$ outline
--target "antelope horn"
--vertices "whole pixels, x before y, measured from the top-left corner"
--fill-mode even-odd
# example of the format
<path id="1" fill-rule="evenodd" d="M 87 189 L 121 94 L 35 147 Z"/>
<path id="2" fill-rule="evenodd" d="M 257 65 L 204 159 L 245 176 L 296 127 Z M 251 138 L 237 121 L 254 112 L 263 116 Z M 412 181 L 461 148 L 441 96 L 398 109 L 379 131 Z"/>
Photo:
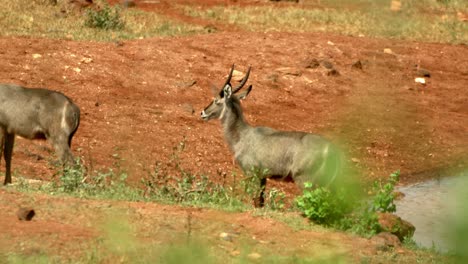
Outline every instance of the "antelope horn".
<path id="1" fill-rule="evenodd" d="M 230 72 L 226 81 L 224 85 L 223 86 L 223 87 L 230 83 L 234 69 L 234 63 L 231 68 Z"/>
<path id="2" fill-rule="evenodd" d="M 250 72 L 251 70 L 251 66 L 249 66 L 249 67 L 246 74 L 243 79 L 242 79 L 240 84 L 236 87 L 234 88 L 232 92 L 233 94 L 240 90 L 246 83 L 249 77 Z"/>

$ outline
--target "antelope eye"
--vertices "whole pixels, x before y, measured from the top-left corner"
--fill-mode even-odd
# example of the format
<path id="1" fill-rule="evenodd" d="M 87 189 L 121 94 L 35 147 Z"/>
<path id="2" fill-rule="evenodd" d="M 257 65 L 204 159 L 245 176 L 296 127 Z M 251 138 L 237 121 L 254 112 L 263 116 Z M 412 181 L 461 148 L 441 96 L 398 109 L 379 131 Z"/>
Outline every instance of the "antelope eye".
<path id="1" fill-rule="evenodd" d="M 217 97 L 216 99 L 215 97 L 214 102 L 216 105 L 220 104 L 220 101 Z"/>

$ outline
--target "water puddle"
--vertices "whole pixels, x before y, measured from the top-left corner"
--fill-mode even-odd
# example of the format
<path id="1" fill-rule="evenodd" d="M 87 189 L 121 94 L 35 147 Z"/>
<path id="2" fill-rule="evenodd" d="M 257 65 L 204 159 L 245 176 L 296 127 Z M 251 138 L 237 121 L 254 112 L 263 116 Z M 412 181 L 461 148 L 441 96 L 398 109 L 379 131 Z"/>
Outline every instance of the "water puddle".
<path id="1" fill-rule="evenodd" d="M 468 173 L 461 176 L 443 178 L 439 180 L 433 180 L 408 186 L 398 188 L 398 190 L 404 193 L 405 197 L 396 202 L 397 210 L 396 214 L 414 225 L 416 229 L 413 239 L 419 245 L 428 248 L 436 247 L 434 249 L 444 252 L 452 251 L 450 240 L 450 228 L 455 220 L 455 217 L 460 217 L 459 213 L 461 213 L 465 205 L 456 199 L 456 191 L 461 189 L 459 185 L 467 185 L 468 181 Z M 462 188 L 466 191 L 468 189 Z"/>

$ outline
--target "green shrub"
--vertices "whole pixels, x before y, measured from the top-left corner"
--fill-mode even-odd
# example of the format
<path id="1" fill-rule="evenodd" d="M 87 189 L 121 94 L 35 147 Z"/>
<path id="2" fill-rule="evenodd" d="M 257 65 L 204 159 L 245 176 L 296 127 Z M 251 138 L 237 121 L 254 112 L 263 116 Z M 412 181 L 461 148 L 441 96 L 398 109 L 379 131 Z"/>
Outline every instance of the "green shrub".
<path id="1" fill-rule="evenodd" d="M 58 187 L 61 192 L 70 193 L 72 193 L 79 189 L 79 188 L 83 186 L 85 180 L 86 170 L 79 160 L 77 160 L 74 166 L 69 166 L 63 169 L 62 173 L 59 178 L 60 183 Z"/>
<path id="2" fill-rule="evenodd" d="M 297 197 L 295 201 L 298 209 L 302 212 L 304 216 L 318 224 L 334 227 L 343 230 L 349 230 L 360 235 L 369 236 L 378 233 L 381 229 L 378 220 L 377 212 L 392 212 L 396 211 L 393 192 L 395 184 L 399 181 L 399 171 L 391 174 L 388 181 L 384 184 L 375 181 L 371 192 L 373 195 L 364 199 L 359 199 L 352 190 L 348 189 L 340 188 L 331 189 L 323 187 L 313 188 L 312 183 L 306 183 L 303 195 Z"/>
<path id="3" fill-rule="evenodd" d="M 274 210 L 283 210 L 285 206 L 285 202 L 286 194 L 282 191 L 278 189 L 274 188 L 271 188 L 268 193 L 267 198 L 267 203 L 266 205 L 269 209 Z"/>
<path id="4" fill-rule="evenodd" d="M 90 9 L 87 10 L 86 15 L 85 25 L 92 28 L 97 28 L 107 30 L 119 30 L 124 28 L 125 23 L 121 17 L 120 13 L 120 9 L 117 7 L 110 7 L 107 3 L 104 7 L 98 10 Z"/>
<path id="5" fill-rule="evenodd" d="M 372 211 L 377 212 L 396 212 L 396 206 L 394 202 L 394 197 L 393 190 L 394 192 L 394 187 L 399 180 L 399 171 L 398 171 L 391 174 L 388 180 L 383 186 L 381 182 L 374 182 L 374 188 L 373 192 L 376 193 L 373 199 L 372 206 Z"/>
<path id="6" fill-rule="evenodd" d="M 296 204 L 297 206 L 307 218 L 319 224 L 332 225 L 344 217 L 345 214 L 349 213 L 350 209 L 348 204 L 345 200 L 345 194 L 343 190 L 332 192 L 329 188 L 323 187 L 318 187 L 314 189 L 312 183 L 308 182 L 304 184 L 305 188 L 303 192 L 303 195 L 296 198 Z"/>

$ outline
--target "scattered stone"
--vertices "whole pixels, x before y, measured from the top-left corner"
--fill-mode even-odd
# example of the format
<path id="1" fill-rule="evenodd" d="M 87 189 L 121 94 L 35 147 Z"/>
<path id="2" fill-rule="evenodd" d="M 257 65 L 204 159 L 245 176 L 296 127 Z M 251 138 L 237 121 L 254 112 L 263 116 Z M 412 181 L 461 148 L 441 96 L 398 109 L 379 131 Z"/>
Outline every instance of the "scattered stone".
<path id="1" fill-rule="evenodd" d="M 40 54 L 32 54 L 33 59 L 37 59 L 42 57 L 42 55 Z"/>
<path id="2" fill-rule="evenodd" d="M 186 112 L 192 115 L 195 113 L 195 110 L 192 104 L 190 104 L 186 103 L 182 105 L 182 110 L 183 108 L 184 112 Z"/>
<path id="3" fill-rule="evenodd" d="M 323 60 L 321 64 L 323 64 L 321 65 L 328 69 L 334 69 L 334 65 L 330 62 L 326 60 Z"/>
<path id="4" fill-rule="evenodd" d="M 393 191 L 394 200 L 400 200 L 404 198 L 405 196 L 405 194 L 403 192 L 399 191 Z"/>
<path id="5" fill-rule="evenodd" d="M 215 26 L 211 24 L 204 26 L 204 30 L 208 33 L 214 33 L 218 31 L 218 28 Z"/>
<path id="6" fill-rule="evenodd" d="M 121 2 L 122 6 L 126 8 L 135 7 L 136 5 L 135 1 L 133 0 L 122 0 Z"/>
<path id="7" fill-rule="evenodd" d="M 351 158 L 351 161 L 355 163 L 360 163 L 360 159 L 356 158 Z"/>
<path id="8" fill-rule="evenodd" d="M 83 59 L 82 57 L 81 63 L 89 64 L 90 63 L 94 60 L 93 59 L 88 57 L 84 57 Z"/>
<path id="9" fill-rule="evenodd" d="M 17 212 L 17 216 L 19 220 L 24 221 L 31 221 L 34 216 L 35 216 L 35 212 L 33 208 L 27 208 L 21 207 Z"/>
<path id="10" fill-rule="evenodd" d="M 426 82 L 425 78 L 421 77 L 416 77 L 415 80 L 415 82 L 420 84 L 425 85 L 426 83 Z"/>
<path id="11" fill-rule="evenodd" d="M 285 75 L 300 76 L 302 74 L 300 70 L 296 68 L 290 67 L 283 67 L 275 69 L 275 71 L 283 75 Z"/>
<path id="12" fill-rule="evenodd" d="M 180 85 L 177 85 L 181 88 L 189 88 L 195 85 L 197 82 L 196 80 L 190 79 L 191 80 L 184 81 L 178 84 Z"/>
<path id="13" fill-rule="evenodd" d="M 363 68 L 362 62 L 359 60 L 357 60 L 357 61 L 353 63 L 351 67 L 354 69 L 357 69 L 362 70 Z"/>
<path id="14" fill-rule="evenodd" d="M 274 73 L 269 75 L 265 78 L 269 81 L 274 82 L 272 83 L 277 83 L 279 78 L 279 75 L 276 73 Z"/>
<path id="15" fill-rule="evenodd" d="M 457 17 L 459 21 L 463 22 L 467 22 L 468 20 L 468 13 L 458 12 L 457 13 Z"/>
<path id="16" fill-rule="evenodd" d="M 418 65 L 416 65 L 416 76 L 419 77 L 425 77 L 430 78 L 431 76 L 431 74 L 429 70 L 423 68 Z"/>
<path id="17" fill-rule="evenodd" d="M 320 66 L 320 62 L 317 59 L 313 58 L 314 59 L 307 60 L 305 63 L 305 68 L 310 69 L 314 69 Z"/>
<path id="18" fill-rule="evenodd" d="M 231 242 L 233 241 L 233 237 L 228 233 L 222 232 L 219 236 L 222 240 Z"/>
<path id="19" fill-rule="evenodd" d="M 384 53 L 389 54 L 393 54 L 393 51 L 389 48 L 385 48 L 383 51 Z"/>
<path id="20" fill-rule="evenodd" d="M 68 3 L 68 4 L 72 10 L 76 10 L 81 12 L 84 9 L 89 7 L 93 5 L 93 0 L 69 0 Z"/>
<path id="21" fill-rule="evenodd" d="M 382 232 L 372 237 L 370 240 L 375 246 L 377 250 L 386 251 L 392 248 L 397 248 L 401 246 L 401 242 L 397 236 L 388 232 Z"/>
<path id="22" fill-rule="evenodd" d="M 400 241 L 402 241 L 407 237 L 412 237 L 415 231 L 415 226 L 410 223 L 409 222 L 402 219 L 396 215 L 389 213 L 379 213 L 378 216 L 378 221 L 383 230 L 383 231 L 392 233 L 398 237 Z"/>
<path id="23" fill-rule="evenodd" d="M 332 69 L 327 72 L 327 76 L 339 76 L 340 74 L 336 69 Z"/>
<path id="24" fill-rule="evenodd" d="M 246 256 L 251 260 L 257 260 L 261 258 L 262 257 L 261 254 L 254 252 L 251 253 Z"/>
<path id="25" fill-rule="evenodd" d="M 231 252 L 230 255 L 234 257 L 238 256 L 242 253 L 238 250 L 235 250 Z"/>
<path id="26" fill-rule="evenodd" d="M 293 2 L 297 3 L 300 1 L 298 0 L 271 0 L 269 1 L 276 2 Z"/>
<path id="27" fill-rule="evenodd" d="M 399 0 L 392 0 L 391 3 L 391 8 L 390 6 L 391 11 L 400 11 L 401 9 L 401 1 Z"/>
<path id="28" fill-rule="evenodd" d="M 232 80 L 240 82 L 245 75 L 245 73 L 237 70 L 234 70 L 232 74 Z"/>

